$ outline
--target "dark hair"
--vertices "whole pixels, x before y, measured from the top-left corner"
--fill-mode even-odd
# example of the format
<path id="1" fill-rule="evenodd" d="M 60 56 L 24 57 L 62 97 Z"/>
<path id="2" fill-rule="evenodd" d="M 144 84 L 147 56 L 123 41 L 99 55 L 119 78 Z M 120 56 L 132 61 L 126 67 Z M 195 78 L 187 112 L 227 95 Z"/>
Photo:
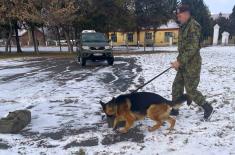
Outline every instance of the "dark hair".
<path id="1" fill-rule="evenodd" d="M 187 12 L 191 13 L 189 6 L 185 4 L 182 4 L 178 6 L 176 11 L 177 15 L 179 13 Z"/>

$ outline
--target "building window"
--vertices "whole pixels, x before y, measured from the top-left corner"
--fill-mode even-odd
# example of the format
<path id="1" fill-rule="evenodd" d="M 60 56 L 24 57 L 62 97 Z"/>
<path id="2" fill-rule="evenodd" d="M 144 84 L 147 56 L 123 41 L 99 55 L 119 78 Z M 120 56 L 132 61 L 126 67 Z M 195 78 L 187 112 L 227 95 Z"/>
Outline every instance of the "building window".
<path id="1" fill-rule="evenodd" d="M 149 32 L 146 32 L 145 35 L 145 39 L 148 40 L 152 40 L 153 38 L 153 34 Z"/>
<path id="2" fill-rule="evenodd" d="M 127 37 L 128 42 L 133 42 L 134 40 L 133 33 L 129 33 L 128 32 Z"/>
<path id="3" fill-rule="evenodd" d="M 111 34 L 111 38 L 112 42 L 117 42 L 117 34 Z"/>
<path id="4" fill-rule="evenodd" d="M 173 32 L 165 32 L 165 42 L 170 42 L 170 38 L 173 37 Z"/>

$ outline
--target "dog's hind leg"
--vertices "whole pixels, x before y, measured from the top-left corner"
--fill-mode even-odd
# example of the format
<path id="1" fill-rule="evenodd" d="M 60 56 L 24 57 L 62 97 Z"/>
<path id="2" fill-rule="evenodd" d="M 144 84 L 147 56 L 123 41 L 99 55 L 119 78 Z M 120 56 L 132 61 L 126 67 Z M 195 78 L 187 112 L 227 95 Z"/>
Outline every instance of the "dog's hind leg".
<path id="1" fill-rule="evenodd" d="M 160 128 L 163 122 L 159 119 L 159 112 L 157 106 L 153 105 L 147 110 L 147 117 L 148 117 L 157 123 L 155 124 L 157 125 L 155 125 L 151 127 L 149 127 L 148 131 L 151 132 L 152 132 Z"/>
<path id="2" fill-rule="evenodd" d="M 176 120 L 173 118 L 169 116 L 167 120 L 170 125 L 169 130 L 173 130 L 175 125 Z"/>
<path id="3" fill-rule="evenodd" d="M 161 105 L 154 105 L 150 106 L 150 107 L 147 111 L 147 117 L 148 117 L 153 120 L 157 122 L 157 124 L 152 127 L 149 128 L 150 133 L 151 132 L 154 131 L 158 129 L 162 126 L 163 122 L 167 116 L 164 116 L 167 114 L 168 106 L 164 104 L 159 104 Z"/>

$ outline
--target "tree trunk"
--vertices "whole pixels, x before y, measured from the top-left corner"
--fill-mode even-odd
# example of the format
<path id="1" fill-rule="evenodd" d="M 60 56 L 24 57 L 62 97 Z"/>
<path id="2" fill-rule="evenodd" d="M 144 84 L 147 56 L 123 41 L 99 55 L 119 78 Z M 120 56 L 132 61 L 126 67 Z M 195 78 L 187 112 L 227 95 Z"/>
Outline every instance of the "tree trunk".
<path id="1" fill-rule="evenodd" d="M 75 42 L 77 42 L 78 38 L 78 29 L 75 25 L 74 27 L 75 35 L 74 34 L 75 40 Z M 77 43 L 75 43 L 75 44 L 76 44 Z"/>
<path id="2" fill-rule="evenodd" d="M 78 29 L 75 25 L 74 27 L 75 35 L 74 33 L 75 42 L 76 50 L 78 47 L 78 39 L 79 41 L 78 36 Z"/>
<path id="3" fill-rule="evenodd" d="M 12 51 L 12 44 L 10 39 L 9 48 L 9 53 L 13 52 Z"/>
<path id="4" fill-rule="evenodd" d="M 107 38 L 109 39 L 110 26 L 110 24 L 106 24 L 108 25 L 105 32 Z"/>
<path id="5" fill-rule="evenodd" d="M 17 21 L 14 21 L 14 24 L 15 36 L 16 45 L 17 49 L 17 53 L 22 53 L 21 47 L 19 39 L 18 30 L 18 26 Z"/>
<path id="6" fill-rule="evenodd" d="M 73 48 L 75 46 L 75 42 L 73 41 L 75 40 L 74 37 L 75 39 L 74 35 L 75 34 L 71 32 L 73 32 L 73 28 L 72 26 L 68 33 L 70 38 L 72 41 L 71 41 Z"/>
<path id="7" fill-rule="evenodd" d="M 155 29 L 154 28 L 153 41 L 153 53 L 155 50 L 155 44 L 156 38 L 155 40 L 157 30 Z"/>
<path id="8" fill-rule="evenodd" d="M 129 45 L 128 42 L 129 44 L 128 39 L 128 33 L 126 33 L 126 47 L 128 51 L 129 49 Z"/>
<path id="9" fill-rule="evenodd" d="M 110 37 L 109 32 L 106 32 L 106 36 L 109 40 Z"/>
<path id="10" fill-rule="evenodd" d="M 73 48 L 70 38 L 68 30 L 65 28 L 63 28 L 63 30 L 68 46 L 68 50 L 71 54 L 73 52 Z"/>
<path id="11" fill-rule="evenodd" d="M 144 52 L 146 52 L 146 31 L 144 34 Z"/>
<path id="12" fill-rule="evenodd" d="M 60 51 L 61 52 L 62 52 L 61 41 L 59 29 L 56 25 L 56 27 L 57 39 L 59 43 Z"/>
<path id="13" fill-rule="evenodd" d="M 31 31 L 32 37 L 34 48 L 34 52 L 38 54 L 39 53 L 38 46 L 38 42 L 35 35 L 34 26 L 31 26 Z"/>
<path id="14" fill-rule="evenodd" d="M 137 29 L 137 45 L 139 49 L 140 47 L 140 31 L 138 27 Z"/>
<path id="15" fill-rule="evenodd" d="M 43 24 L 42 26 L 43 38 L 44 45 L 46 45 L 46 39 L 45 32 Z"/>
<path id="16" fill-rule="evenodd" d="M 10 49 L 10 53 L 11 51 L 11 42 L 13 31 L 11 22 L 9 22 L 10 29 L 9 32 L 7 40 L 6 39 L 5 52 L 8 53 L 9 51 L 9 47 Z"/>

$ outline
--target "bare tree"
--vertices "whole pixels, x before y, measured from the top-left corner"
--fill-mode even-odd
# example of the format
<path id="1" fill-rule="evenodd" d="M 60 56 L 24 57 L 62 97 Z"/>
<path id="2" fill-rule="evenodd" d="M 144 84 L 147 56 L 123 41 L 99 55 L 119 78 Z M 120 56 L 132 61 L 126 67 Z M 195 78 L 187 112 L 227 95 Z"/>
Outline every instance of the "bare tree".
<path id="1" fill-rule="evenodd" d="M 19 13 L 17 13 L 17 10 L 19 10 L 19 6 L 15 4 L 15 0 L 7 1 L 8 0 L 4 0 L 0 1 L 0 24 L 8 25 L 8 36 L 6 41 L 5 52 L 8 52 L 11 45 L 11 43 L 13 32 L 16 32 L 15 33 L 15 39 L 17 48 L 17 52 L 22 52 L 19 41 L 18 30 L 19 29 L 18 24 Z M 12 30 L 14 29 L 14 31 Z"/>
<path id="2" fill-rule="evenodd" d="M 58 29 L 62 29 L 68 45 L 68 48 L 69 52 L 73 52 L 73 45 L 71 41 L 71 38 L 69 34 L 70 32 L 70 28 L 76 18 L 76 14 L 75 14 L 78 9 L 78 6 L 75 0 L 43 0 L 44 3 L 42 11 L 44 21 L 48 27 L 49 26 L 56 27 L 57 31 Z"/>

